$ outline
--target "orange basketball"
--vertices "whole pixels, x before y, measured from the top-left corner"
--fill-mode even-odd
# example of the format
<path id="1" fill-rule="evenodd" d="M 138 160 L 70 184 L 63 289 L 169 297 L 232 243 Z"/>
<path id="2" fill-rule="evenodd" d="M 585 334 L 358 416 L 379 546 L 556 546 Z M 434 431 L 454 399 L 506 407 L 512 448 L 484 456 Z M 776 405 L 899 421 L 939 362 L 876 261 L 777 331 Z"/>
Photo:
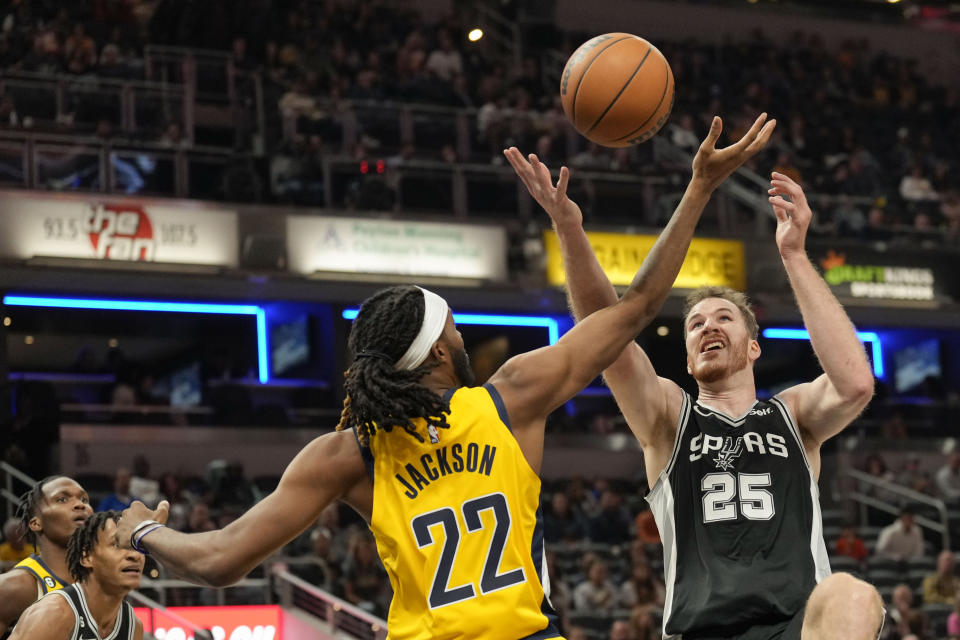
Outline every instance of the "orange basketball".
<path id="1" fill-rule="evenodd" d="M 665 124 L 674 103 L 674 78 L 668 62 L 658 49 L 642 38 L 626 33 L 609 33 L 592 38 L 580 46 L 569 58 L 562 74 L 560 92 L 565 114 L 578 131 L 593 142 L 610 147 L 625 147 L 648 140 Z"/>

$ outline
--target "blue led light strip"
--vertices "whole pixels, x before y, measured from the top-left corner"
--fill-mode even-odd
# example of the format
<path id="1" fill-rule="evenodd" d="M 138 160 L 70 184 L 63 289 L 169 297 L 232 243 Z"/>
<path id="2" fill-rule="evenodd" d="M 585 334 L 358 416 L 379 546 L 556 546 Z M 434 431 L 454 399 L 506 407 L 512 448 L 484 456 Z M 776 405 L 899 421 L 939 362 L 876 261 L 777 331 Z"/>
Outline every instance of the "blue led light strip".
<path id="1" fill-rule="evenodd" d="M 267 331 L 266 314 L 263 308 L 255 305 L 241 305 L 210 303 L 194 303 L 129 300 L 94 299 L 47 297 L 8 295 L 3 298 L 3 305 L 17 306 L 101 310 L 164 312 L 255 316 L 256 322 L 258 361 L 258 376 L 261 383 L 269 382 L 267 343 Z"/>
<path id="2" fill-rule="evenodd" d="M 878 378 L 883 378 L 884 372 L 882 350 L 882 342 L 877 332 L 861 331 L 855 332 L 860 341 L 871 344 L 874 375 Z M 807 330 L 803 329 L 781 328 L 767 328 L 762 331 L 763 338 L 782 339 L 809 340 L 809 334 Z"/>
<path id="3" fill-rule="evenodd" d="M 453 313 L 454 322 L 459 324 L 470 325 L 527 327 L 542 327 L 548 329 L 548 341 L 551 345 L 556 343 L 559 338 L 559 326 L 556 319 L 548 316 L 525 316 L 457 313 Z M 342 317 L 347 320 L 354 320 L 358 313 L 359 309 L 353 308 L 342 311 Z"/>

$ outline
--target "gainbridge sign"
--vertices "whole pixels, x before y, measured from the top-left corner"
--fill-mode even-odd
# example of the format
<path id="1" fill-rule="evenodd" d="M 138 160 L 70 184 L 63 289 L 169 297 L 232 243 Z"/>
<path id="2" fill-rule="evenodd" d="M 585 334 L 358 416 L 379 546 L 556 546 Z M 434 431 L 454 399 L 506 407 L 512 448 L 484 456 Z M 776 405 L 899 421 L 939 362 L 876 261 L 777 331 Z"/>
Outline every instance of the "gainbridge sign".
<path id="1" fill-rule="evenodd" d="M 274 605 L 258 606 L 190 607 L 171 607 L 167 609 L 173 616 L 166 616 L 160 611 L 154 611 L 144 608 L 136 608 L 135 613 L 144 625 L 144 630 L 152 634 L 158 640 L 194 640 L 193 631 L 181 621 L 185 620 L 203 629 L 209 629 L 214 640 L 283 640 L 282 631 L 282 608 Z"/>
<path id="2" fill-rule="evenodd" d="M 678 288 L 695 288 L 708 285 L 724 285 L 743 291 L 746 285 L 744 247 L 742 242 L 733 240 L 694 238 L 674 285 Z M 593 232 L 587 232 L 588 239 L 603 269 L 614 285 L 629 285 L 643 261 L 656 242 L 657 236 Z M 544 241 L 547 252 L 547 276 L 549 284 L 563 286 L 566 281 L 558 238 L 551 230 L 544 233 Z"/>
<path id="3" fill-rule="evenodd" d="M 39 257 L 73 258 L 122 262 L 149 262 L 205 265 L 236 266 L 238 259 L 237 221 L 235 212 L 207 208 L 199 205 L 189 206 L 164 205 L 127 199 L 114 199 L 109 197 L 68 195 L 56 196 L 15 194 L 0 192 L 0 256 L 23 259 Z"/>

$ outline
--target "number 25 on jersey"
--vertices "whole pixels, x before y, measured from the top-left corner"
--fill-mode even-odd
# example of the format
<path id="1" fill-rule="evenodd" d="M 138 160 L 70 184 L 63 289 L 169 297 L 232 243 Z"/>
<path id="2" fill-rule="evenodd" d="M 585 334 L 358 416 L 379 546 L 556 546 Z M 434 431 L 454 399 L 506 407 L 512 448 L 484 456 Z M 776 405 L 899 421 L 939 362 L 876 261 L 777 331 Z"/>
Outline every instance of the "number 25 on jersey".
<path id="1" fill-rule="evenodd" d="M 765 488 L 771 486 L 771 473 L 750 474 L 742 473 L 735 475 L 729 472 L 718 472 L 705 475 L 701 482 L 703 513 L 704 523 L 736 520 L 741 516 L 748 520 L 771 520 L 775 514 L 773 495 Z"/>

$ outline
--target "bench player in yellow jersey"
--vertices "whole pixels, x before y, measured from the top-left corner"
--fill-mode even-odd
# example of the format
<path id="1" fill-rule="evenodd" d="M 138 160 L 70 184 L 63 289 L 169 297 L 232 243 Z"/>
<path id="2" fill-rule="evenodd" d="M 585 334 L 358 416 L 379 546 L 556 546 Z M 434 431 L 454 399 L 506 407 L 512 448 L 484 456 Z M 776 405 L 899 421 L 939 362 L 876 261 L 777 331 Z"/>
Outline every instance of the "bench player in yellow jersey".
<path id="1" fill-rule="evenodd" d="M 187 535 L 164 528 L 166 505 L 153 512 L 138 502 L 125 511 L 118 530 L 135 547 L 149 552 L 176 574 L 195 582 L 220 586 L 235 582 L 314 521 L 322 509 L 336 498 L 345 501 L 368 521 L 395 591 L 388 618 L 389 637 L 396 640 L 449 638 L 546 639 L 560 637 L 549 604 L 549 579 L 545 570 L 539 496 L 545 419 L 610 365 L 658 312 L 680 268 L 699 216 L 714 189 L 741 163 L 765 145 L 774 125 L 761 116 L 742 140 L 725 150 L 714 149 L 721 127 L 717 118 L 694 163 L 692 185 L 629 288 L 617 303 L 586 318 L 553 345 L 511 358 L 481 387 L 471 387 L 472 375 L 462 339 L 443 298 L 414 286 L 397 286 L 380 292 L 364 302 L 352 328 L 348 342 L 357 357 L 345 377 L 346 400 L 337 432 L 320 437 L 305 447 L 287 469 L 276 491 L 222 530 Z M 564 168 L 553 192 L 563 199 L 570 173 Z"/>
<path id="2" fill-rule="evenodd" d="M 21 497 L 20 514 L 22 524 L 27 532 L 27 541 L 34 546 L 35 553 L 18 564 L 0 578 L 0 637 L 12 628 L 24 610 L 48 592 L 59 589 L 73 582 L 67 563 L 67 543 L 73 533 L 82 526 L 92 513 L 87 493 L 75 480 L 64 476 L 51 476 L 38 482 Z"/>

